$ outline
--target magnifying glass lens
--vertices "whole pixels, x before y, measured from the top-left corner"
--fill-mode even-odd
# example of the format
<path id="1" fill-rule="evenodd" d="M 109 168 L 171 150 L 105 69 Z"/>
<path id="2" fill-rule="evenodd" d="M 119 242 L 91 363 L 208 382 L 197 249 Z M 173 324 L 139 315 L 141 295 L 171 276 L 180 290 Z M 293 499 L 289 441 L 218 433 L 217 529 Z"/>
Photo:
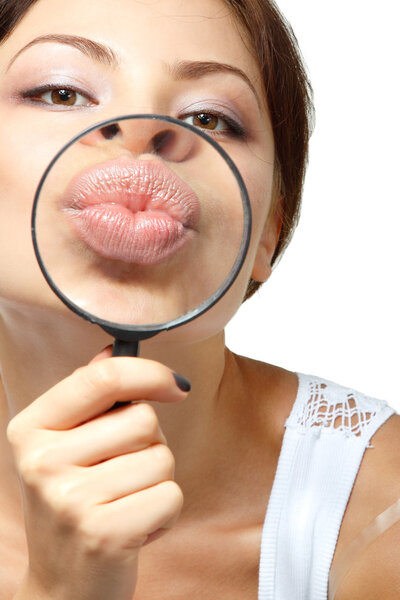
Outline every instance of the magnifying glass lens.
<path id="1" fill-rule="evenodd" d="M 92 128 L 69 143 L 54 159 L 42 179 L 35 198 L 32 223 L 35 249 L 42 271 L 55 293 L 75 312 L 96 323 L 127 331 L 158 330 L 175 326 L 201 312 L 229 287 L 243 261 L 249 237 L 249 216 L 245 190 L 237 171 L 212 136 L 174 119 L 133 115 Z"/>

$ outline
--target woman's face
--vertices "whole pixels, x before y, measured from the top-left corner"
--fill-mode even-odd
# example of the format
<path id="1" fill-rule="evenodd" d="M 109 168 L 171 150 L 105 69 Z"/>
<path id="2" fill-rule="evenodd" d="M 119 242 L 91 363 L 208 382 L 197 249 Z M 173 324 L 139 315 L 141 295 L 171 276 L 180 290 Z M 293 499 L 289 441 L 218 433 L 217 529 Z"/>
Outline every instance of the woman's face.
<path id="1" fill-rule="evenodd" d="M 239 305 L 249 278 L 262 279 L 268 272 L 266 266 L 273 251 L 277 233 L 277 219 L 268 219 L 272 200 L 274 149 L 272 129 L 264 97 L 260 72 L 245 37 L 222 0 L 96 0 L 96 4 L 74 0 L 54 6 L 53 0 L 39 0 L 27 14 L 7 41 L 0 46 L 0 300 L 58 308 L 62 307 L 45 282 L 35 260 L 30 234 L 30 218 L 34 194 L 42 173 L 56 152 L 73 136 L 96 122 L 127 113 L 154 113 L 173 116 L 203 129 L 226 149 L 237 165 L 248 188 L 254 220 L 252 241 L 247 261 L 228 303 L 227 311 L 233 313 Z M 224 253 L 226 238 L 224 233 L 213 248 L 215 260 Z M 230 218 L 234 221 L 236 211 L 232 208 Z M 206 119 L 197 116 L 206 113 Z M 202 265 L 196 264 L 196 273 Z"/>

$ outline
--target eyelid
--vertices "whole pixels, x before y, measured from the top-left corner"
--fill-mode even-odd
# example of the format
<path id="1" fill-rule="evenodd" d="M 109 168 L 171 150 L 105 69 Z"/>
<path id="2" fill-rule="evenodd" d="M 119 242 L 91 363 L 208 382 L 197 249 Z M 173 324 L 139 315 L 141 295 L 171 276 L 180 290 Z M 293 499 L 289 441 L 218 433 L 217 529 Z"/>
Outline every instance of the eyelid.
<path id="1" fill-rule="evenodd" d="M 182 103 L 178 111 L 183 114 L 187 114 L 195 112 L 208 112 L 218 114 L 222 117 L 227 118 L 236 123 L 243 128 L 244 126 L 242 120 L 236 112 L 231 107 L 226 105 L 225 103 L 218 100 L 210 99 L 206 99 L 202 100 L 197 100 L 191 103 Z"/>
<path id="2" fill-rule="evenodd" d="M 206 107 L 206 108 L 201 107 L 195 110 L 191 109 L 179 114 L 179 119 L 183 119 L 203 113 L 212 115 L 222 120 L 227 124 L 228 128 L 225 130 L 218 129 L 214 130 L 203 129 L 208 135 L 219 136 L 226 136 L 241 140 L 245 139 L 247 134 L 246 130 L 240 122 L 220 110 L 213 108 Z"/>
<path id="3" fill-rule="evenodd" d="M 195 113 L 205 112 L 211 113 L 222 118 L 226 119 L 228 123 L 243 134 L 247 131 L 248 127 L 247 120 L 243 119 L 231 102 L 227 102 L 220 98 L 215 98 L 209 97 L 199 98 L 191 102 L 187 96 L 186 99 L 181 99 L 178 106 L 178 111 L 180 115 L 189 115 Z"/>
<path id="4" fill-rule="evenodd" d="M 70 83 L 55 82 L 36 86 L 21 93 L 22 98 L 27 99 L 31 99 L 32 103 L 39 104 L 43 104 L 50 107 L 56 107 L 56 110 L 65 109 L 70 110 L 76 108 L 85 108 L 88 106 L 97 106 L 98 102 L 92 96 L 90 92 Z M 34 97 L 42 95 L 47 92 L 57 90 L 63 89 L 72 91 L 88 99 L 90 104 L 83 106 L 81 105 L 76 107 L 72 106 L 71 107 L 59 105 L 51 104 L 44 101 L 33 100 Z"/>
<path id="5" fill-rule="evenodd" d="M 200 110 L 190 111 L 185 114 L 181 114 L 179 118 L 183 119 L 203 113 L 212 115 L 226 122 L 229 127 L 230 127 L 231 131 L 215 130 L 207 130 L 207 133 L 212 134 L 218 134 L 222 135 L 224 133 L 226 134 L 233 133 L 240 137 L 245 136 L 245 130 L 237 121 L 232 119 L 228 116 L 221 112 L 214 109 L 202 109 Z"/>

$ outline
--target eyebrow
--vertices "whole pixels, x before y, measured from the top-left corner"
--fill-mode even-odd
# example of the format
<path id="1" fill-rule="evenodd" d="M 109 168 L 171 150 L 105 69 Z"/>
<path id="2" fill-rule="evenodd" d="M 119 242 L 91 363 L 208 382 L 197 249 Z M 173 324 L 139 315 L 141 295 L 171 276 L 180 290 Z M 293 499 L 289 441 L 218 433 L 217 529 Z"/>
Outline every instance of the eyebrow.
<path id="1" fill-rule="evenodd" d="M 37 37 L 17 52 L 8 65 L 7 71 L 21 54 L 31 47 L 42 43 L 55 42 L 71 46 L 77 49 L 85 55 L 99 63 L 114 68 L 120 64 L 120 60 L 117 54 L 108 46 L 90 39 L 78 36 L 58 34 L 50 34 Z M 260 107 L 261 103 L 256 90 L 256 89 L 245 72 L 239 68 L 232 65 L 215 61 L 179 61 L 171 67 L 166 66 L 172 78 L 176 80 L 184 80 L 197 79 L 215 73 L 225 73 L 232 74 L 241 78 L 248 86 L 253 93 Z"/>
<path id="2" fill-rule="evenodd" d="M 189 79 L 195 79 L 215 73 L 229 73 L 237 76 L 244 80 L 253 93 L 260 107 L 260 100 L 253 84 L 245 72 L 238 68 L 228 64 L 215 61 L 178 61 L 169 71 L 172 77 L 177 80 Z"/>
<path id="3" fill-rule="evenodd" d="M 119 60 L 115 52 L 110 47 L 92 40 L 78 36 L 65 35 L 59 34 L 50 34 L 37 37 L 17 52 L 17 53 L 11 60 L 7 68 L 7 71 L 19 56 L 29 48 L 41 43 L 56 42 L 74 47 L 90 58 L 109 67 L 114 67 L 119 64 Z"/>

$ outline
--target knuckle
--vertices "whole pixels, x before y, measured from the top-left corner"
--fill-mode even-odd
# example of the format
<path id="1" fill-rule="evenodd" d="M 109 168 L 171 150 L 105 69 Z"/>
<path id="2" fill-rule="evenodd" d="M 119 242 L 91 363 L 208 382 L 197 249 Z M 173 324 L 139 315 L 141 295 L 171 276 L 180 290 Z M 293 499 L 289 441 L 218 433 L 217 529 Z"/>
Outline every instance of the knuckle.
<path id="1" fill-rule="evenodd" d="M 6 432 L 8 442 L 13 448 L 19 446 L 21 442 L 25 436 L 24 436 L 20 421 L 17 417 L 13 417 L 8 424 Z"/>
<path id="2" fill-rule="evenodd" d="M 81 545 L 86 555 L 97 558 L 101 557 L 110 560 L 120 557 L 123 543 L 122 536 L 116 534 L 116 532 L 104 516 L 104 514 L 102 519 L 100 511 L 89 511 L 80 521 L 77 530 L 78 535 L 80 539 Z"/>
<path id="3" fill-rule="evenodd" d="M 110 541 L 101 528 L 99 523 L 98 523 L 91 518 L 84 518 L 79 523 L 77 527 L 77 531 L 80 539 L 87 553 L 96 555 L 104 553 L 107 548 L 109 548 Z"/>
<path id="4" fill-rule="evenodd" d="M 35 486 L 52 471 L 48 458 L 46 450 L 41 449 L 32 450 L 19 458 L 18 465 L 19 472 L 25 484 L 31 486 Z"/>
<path id="5" fill-rule="evenodd" d="M 175 471 L 175 459 L 170 449 L 164 444 L 155 444 L 152 448 L 154 454 L 154 458 L 158 467 L 159 467 L 163 474 L 164 473 L 167 478 L 172 477 Z"/>
<path id="6" fill-rule="evenodd" d="M 48 498 L 50 494 L 48 491 L 45 495 L 48 499 L 47 503 L 56 517 L 59 526 L 68 530 L 76 530 L 79 526 L 81 515 L 79 504 L 69 501 L 62 495 L 52 494 L 50 499 Z"/>
<path id="7" fill-rule="evenodd" d="M 48 501 L 59 520 L 64 526 L 73 527 L 77 527 L 80 521 L 85 504 L 84 500 L 80 492 L 80 486 L 76 482 L 62 480 L 64 481 L 56 481 L 52 484 L 48 485 L 45 492 Z"/>
<path id="8" fill-rule="evenodd" d="M 159 429 L 158 419 L 155 411 L 151 405 L 144 403 L 140 403 L 135 406 L 135 413 L 134 417 L 137 425 L 142 432 L 148 435 L 156 435 Z"/>
<path id="9" fill-rule="evenodd" d="M 64 474 L 55 476 L 42 483 L 36 491 L 41 502 L 45 507 L 57 527 L 67 532 L 75 532 L 79 531 L 80 525 L 85 515 L 91 507 L 91 500 L 84 482 L 78 480 L 73 476 Z"/>
<path id="10" fill-rule="evenodd" d="M 184 497 L 181 489 L 177 483 L 173 481 L 168 481 L 163 483 L 163 491 L 164 499 L 166 504 L 169 508 L 172 513 L 179 513 L 183 507 Z"/>
<path id="11" fill-rule="evenodd" d="M 92 364 L 88 367 L 84 368 L 82 373 L 86 383 L 91 388 L 97 391 L 106 389 L 111 390 L 118 389 L 120 382 L 120 377 L 118 371 L 114 362 L 109 360 L 104 360 Z"/>

